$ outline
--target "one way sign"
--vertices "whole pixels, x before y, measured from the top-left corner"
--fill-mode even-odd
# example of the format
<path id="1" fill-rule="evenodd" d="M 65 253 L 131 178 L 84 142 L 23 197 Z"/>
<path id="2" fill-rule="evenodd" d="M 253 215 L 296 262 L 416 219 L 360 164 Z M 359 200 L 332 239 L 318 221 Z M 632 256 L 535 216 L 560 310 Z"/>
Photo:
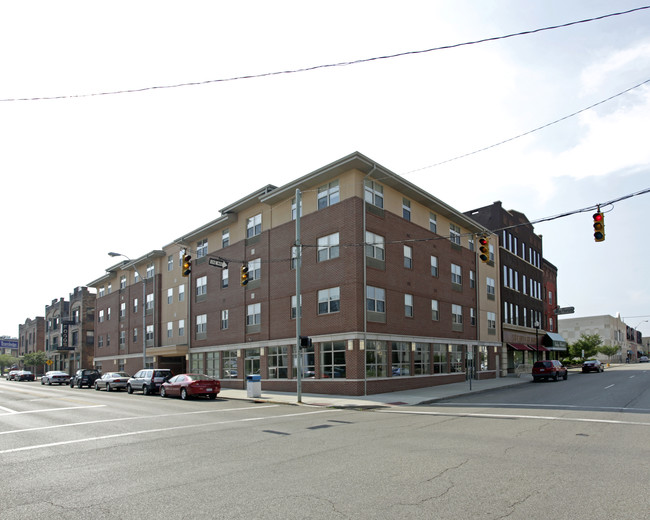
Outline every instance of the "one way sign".
<path id="1" fill-rule="evenodd" d="M 208 262 L 210 266 L 212 266 L 224 269 L 228 267 L 228 264 L 226 260 L 219 258 L 209 258 Z"/>

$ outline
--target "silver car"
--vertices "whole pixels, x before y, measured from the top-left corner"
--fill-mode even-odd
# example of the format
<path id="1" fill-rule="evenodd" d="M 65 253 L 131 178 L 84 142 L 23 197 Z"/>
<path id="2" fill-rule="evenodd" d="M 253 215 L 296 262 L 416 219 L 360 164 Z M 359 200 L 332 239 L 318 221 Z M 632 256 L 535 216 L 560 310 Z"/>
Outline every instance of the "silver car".
<path id="1" fill-rule="evenodd" d="M 64 384 L 68 385 L 70 381 L 70 375 L 65 372 L 61 371 L 47 371 L 41 378 L 41 385 L 49 384 L 47 385 L 57 384 L 61 385 Z"/>
<path id="2" fill-rule="evenodd" d="M 125 372 L 108 372 L 103 374 L 101 378 L 97 379 L 94 383 L 94 387 L 97 391 L 104 389 L 107 391 L 120 390 L 126 388 L 130 375 Z"/>

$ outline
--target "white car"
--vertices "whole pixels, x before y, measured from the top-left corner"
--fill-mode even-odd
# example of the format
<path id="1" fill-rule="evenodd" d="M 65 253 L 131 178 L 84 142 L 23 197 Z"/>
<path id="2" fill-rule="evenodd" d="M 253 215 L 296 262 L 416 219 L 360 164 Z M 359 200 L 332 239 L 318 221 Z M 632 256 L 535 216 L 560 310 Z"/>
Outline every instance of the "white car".
<path id="1" fill-rule="evenodd" d="M 70 380 L 70 375 L 65 372 L 61 371 L 47 371 L 41 378 L 41 385 L 49 384 L 47 385 L 58 384 L 60 385 L 65 384 L 69 384 Z"/>

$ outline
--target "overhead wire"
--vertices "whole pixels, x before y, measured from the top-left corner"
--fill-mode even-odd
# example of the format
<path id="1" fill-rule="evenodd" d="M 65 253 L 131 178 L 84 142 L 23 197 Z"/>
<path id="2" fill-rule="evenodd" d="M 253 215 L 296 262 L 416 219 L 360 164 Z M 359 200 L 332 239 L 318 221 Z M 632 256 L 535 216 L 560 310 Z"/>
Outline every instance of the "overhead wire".
<path id="1" fill-rule="evenodd" d="M 386 55 L 305 67 L 286 70 L 244 75 L 226 78 L 214 79 L 144 87 L 82 94 L 73 94 L 49 96 L 6 98 L 0 99 L 0 102 L 11 102 L 42 101 L 81 98 L 138 93 L 164 89 L 171 89 L 253 79 L 307 72 L 323 69 L 356 65 L 376 61 L 393 59 L 413 55 L 422 54 L 474 45 L 544 32 L 602 20 L 613 17 L 620 16 L 650 9 L 650 4 L 627 10 L 550 26 L 543 27 L 499 36 L 490 37 L 464 42 L 434 47 L 426 49 L 408 51 Z"/>

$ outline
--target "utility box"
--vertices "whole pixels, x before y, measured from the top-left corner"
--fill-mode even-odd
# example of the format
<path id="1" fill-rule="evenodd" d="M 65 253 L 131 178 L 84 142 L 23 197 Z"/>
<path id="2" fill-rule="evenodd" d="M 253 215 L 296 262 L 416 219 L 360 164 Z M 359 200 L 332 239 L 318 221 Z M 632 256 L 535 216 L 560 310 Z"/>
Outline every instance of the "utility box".
<path id="1" fill-rule="evenodd" d="M 247 392 L 247 397 L 252 398 L 261 398 L 261 376 L 256 374 L 246 376 Z"/>

